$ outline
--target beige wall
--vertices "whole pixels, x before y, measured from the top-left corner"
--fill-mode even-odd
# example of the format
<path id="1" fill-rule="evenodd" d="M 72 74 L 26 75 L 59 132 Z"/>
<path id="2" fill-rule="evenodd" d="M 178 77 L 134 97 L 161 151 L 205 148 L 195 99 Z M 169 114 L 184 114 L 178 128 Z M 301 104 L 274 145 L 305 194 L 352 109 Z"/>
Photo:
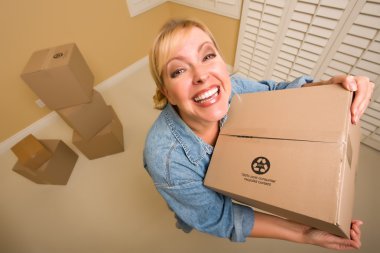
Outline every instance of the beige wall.
<path id="1" fill-rule="evenodd" d="M 197 17 L 205 22 L 215 34 L 225 56 L 227 63 L 232 64 L 236 45 L 236 38 L 238 31 L 238 21 L 228 18 L 202 11 L 169 3 L 164 4 L 145 13 L 132 18 L 130 17 L 125 0 L 111 0 L 105 1 L 95 0 L 83 0 L 79 1 L 71 0 L 62 1 L 42 0 L 0 1 L 0 29 L 1 33 L 0 56 L 0 67 L 1 71 L 0 80 L 0 118 L 2 123 L 0 127 L 0 142 L 10 137 L 50 112 L 47 108 L 39 109 L 35 103 L 38 98 L 20 78 L 22 70 L 33 51 L 75 41 L 79 47 L 95 76 L 95 85 L 108 78 L 146 55 L 154 36 L 163 23 L 171 16 Z"/>

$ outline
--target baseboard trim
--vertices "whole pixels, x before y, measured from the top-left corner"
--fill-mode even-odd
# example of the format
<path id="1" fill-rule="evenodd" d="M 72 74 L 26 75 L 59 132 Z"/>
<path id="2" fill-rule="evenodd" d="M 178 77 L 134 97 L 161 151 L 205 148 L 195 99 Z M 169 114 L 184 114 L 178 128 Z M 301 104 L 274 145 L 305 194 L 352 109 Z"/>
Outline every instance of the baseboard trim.
<path id="1" fill-rule="evenodd" d="M 40 129 L 47 126 L 53 122 L 59 119 L 59 115 L 54 111 L 53 111 L 48 114 L 42 118 L 36 121 L 27 127 L 0 143 L 0 154 L 7 152 L 10 148 L 29 134 L 34 134 Z M 139 60 L 107 79 L 103 81 L 94 87 L 97 91 L 101 92 L 121 83 L 121 81 L 130 75 L 144 67 L 148 65 L 148 57 L 146 56 Z"/>
<path id="2" fill-rule="evenodd" d="M 53 111 L 48 114 L 42 118 L 36 121 L 27 127 L 0 143 L 0 154 L 4 153 L 8 150 L 14 145 L 21 140 L 26 136 L 29 134 L 34 134 L 38 130 L 50 124 L 54 121 L 58 119 L 58 114 L 54 111 Z"/>

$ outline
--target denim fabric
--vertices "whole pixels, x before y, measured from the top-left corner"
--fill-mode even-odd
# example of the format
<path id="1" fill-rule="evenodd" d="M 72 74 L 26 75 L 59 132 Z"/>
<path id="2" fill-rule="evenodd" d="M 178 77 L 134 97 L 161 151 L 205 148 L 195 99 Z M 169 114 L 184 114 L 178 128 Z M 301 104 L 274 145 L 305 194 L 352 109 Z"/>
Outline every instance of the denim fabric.
<path id="1" fill-rule="evenodd" d="M 254 211 L 249 207 L 233 203 L 231 199 L 204 186 L 203 182 L 213 150 L 212 146 L 206 143 L 200 138 L 185 124 L 171 105 L 167 105 L 152 126 L 147 136 L 144 151 L 144 166 L 154 182 L 155 186 L 177 218 L 176 226 L 189 233 L 192 228 L 220 237 L 228 238 L 232 241 L 244 242 L 253 227 L 254 219 Z M 237 75 L 231 75 L 232 95 L 253 92 L 267 91 L 277 89 L 295 88 L 313 80 L 308 77 L 301 77 L 289 83 L 268 81 L 257 82 Z"/>

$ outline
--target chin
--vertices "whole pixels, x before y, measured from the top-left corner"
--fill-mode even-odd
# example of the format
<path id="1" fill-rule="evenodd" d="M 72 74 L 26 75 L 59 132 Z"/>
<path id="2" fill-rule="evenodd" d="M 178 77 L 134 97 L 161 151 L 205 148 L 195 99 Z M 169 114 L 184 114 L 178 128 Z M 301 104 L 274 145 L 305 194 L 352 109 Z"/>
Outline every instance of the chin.
<path id="1" fill-rule="evenodd" d="M 214 120 L 212 121 L 218 121 L 222 119 L 227 113 L 228 111 L 228 107 L 225 108 L 221 109 L 223 110 L 219 110 L 213 113 L 213 115 L 211 116 Z"/>

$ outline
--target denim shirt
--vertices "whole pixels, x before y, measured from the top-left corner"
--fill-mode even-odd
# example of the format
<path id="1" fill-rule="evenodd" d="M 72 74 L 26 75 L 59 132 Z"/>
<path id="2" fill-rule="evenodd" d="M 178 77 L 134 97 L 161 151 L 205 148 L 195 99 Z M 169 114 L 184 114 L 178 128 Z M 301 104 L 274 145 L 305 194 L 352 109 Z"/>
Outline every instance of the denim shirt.
<path id="1" fill-rule="evenodd" d="M 177 219 L 177 227 L 189 232 L 193 228 L 206 233 L 225 238 L 238 242 L 244 242 L 246 237 L 250 234 L 254 223 L 254 213 L 252 208 L 235 203 L 231 199 L 204 186 L 203 182 L 214 147 L 206 143 L 193 132 L 182 120 L 172 106 L 168 104 L 163 110 L 152 126 L 147 136 L 144 151 L 144 166 L 154 182 L 156 188 L 165 200 Z M 231 98 L 235 94 L 266 91 L 278 89 L 296 88 L 313 81 L 310 77 L 303 76 L 289 83 L 285 82 L 263 81 L 258 82 L 236 75 L 231 76 L 232 93 Z"/>

